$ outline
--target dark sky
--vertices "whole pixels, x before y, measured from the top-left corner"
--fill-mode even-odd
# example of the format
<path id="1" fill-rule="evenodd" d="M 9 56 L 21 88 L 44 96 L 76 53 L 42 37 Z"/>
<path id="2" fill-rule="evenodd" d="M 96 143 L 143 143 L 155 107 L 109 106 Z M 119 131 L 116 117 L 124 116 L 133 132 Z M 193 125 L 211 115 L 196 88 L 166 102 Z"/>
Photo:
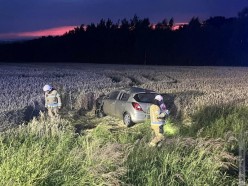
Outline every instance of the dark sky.
<path id="1" fill-rule="evenodd" d="M 238 12 L 242 10 L 243 8 L 248 6 L 248 0 L 0 0 L 0 34 L 37 31 L 51 28 L 69 26 L 78 26 L 82 24 L 98 23 L 102 18 L 105 19 L 109 18 L 116 23 L 118 19 L 127 18 L 129 21 L 135 14 L 140 18 L 149 18 L 152 23 L 156 23 L 163 20 L 165 18 L 168 20 L 173 17 L 175 22 L 188 22 L 193 16 L 197 17 L 201 20 L 205 20 L 211 16 L 215 16 L 236 17 Z"/>

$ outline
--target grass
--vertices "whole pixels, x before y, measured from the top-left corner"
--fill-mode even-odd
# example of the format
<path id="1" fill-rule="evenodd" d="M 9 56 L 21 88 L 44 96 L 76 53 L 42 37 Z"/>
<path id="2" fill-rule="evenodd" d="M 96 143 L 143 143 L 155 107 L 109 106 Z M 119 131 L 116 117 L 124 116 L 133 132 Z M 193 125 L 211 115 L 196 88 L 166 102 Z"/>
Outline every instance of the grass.
<path id="1" fill-rule="evenodd" d="M 236 107 L 228 105 L 218 106 L 207 107 L 201 110 L 192 117 L 192 126 L 184 126 L 180 128 L 180 134 L 185 136 L 196 137 L 212 138 L 216 139 L 217 138 L 223 138 L 226 142 L 226 146 L 228 146 L 229 150 L 233 152 L 234 154 L 238 154 L 239 147 L 239 143 L 244 140 L 246 148 L 248 148 L 248 138 L 247 134 L 248 130 L 248 107 Z"/>
<path id="2" fill-rule="evenodd" d="M 108 185 L 110 179 L 105 177 L 107 174 L 115 171 L 117 165 L 111 157 L 105 157 L 104 161 L 96 157 L 95 152 L 104 151 L 103 149 L 109 148 L 109 145 L 102 145 L 101 142 L 93 137 L 83 136 L 78 136 L 66 127 L 68 124 L 66 120 L 60 120 L 60 122 L 55 122 L 47 120 L 42 117 L 38 120 L 34 120 L 26 126 L 21 126 L 20 128 L 2 133 L 0 139 L 0 146 L 1 150 L 0 155 L 0 185 L 99 185 L 103 184 Z M 115 181 L 115 177 L 113 175 L 110 180 Z M 120 152 L 120 157 L 115 157 L 119 159 L 122 155 Z"/>
<path id="3" fill-rule="evenodd" d="M 127 162 L 128 172 L 125 176 L 125 182 L 132 185 L 178 185 L 233 185 L 237 180 L 229 178 L 224 172 L 220 171 L 225 168 L 225 164 L 222 162 L 222 158 L 229 158 L 228 161 L 234 161 L 233 157 L 228 155 L 223 156 L 223 149 L 220 148 L 221 144 L 220 142 L 215 140 L 207 141 L 203 139 L 194 140 L 189 138 L 179 138 L 166 143 L 166 148 L 159 149 L 143 148 L 144 144 L 135 148 L 134 149 Z M 211 149 L 211 151 L 207 150 Z"/>
<path id="4" fill-rule="evenodd" d="M 47 120 L 42 113 L 39 118 L 33 120 L 26 125 L 1 133 L 0 138 L 0 185 L 149 185 L 154 186 L 169 185 L 238 185 L 238 159 L 237 161 L 238 140 L 241 132 L 247 130 L 246 122 L 248 118 L 248 108 L 220 107 L 209 107 L 201 110 L 192 117 L 192 124 L 185 126 L 178 123 L 170 119 L 165 127 L 166 139 L 161 148 L 152 148 L 147 146 L 153 135 L 150 129 L 149 122 L 138 124 L 130 128 L 112 128 L 107 121 L 103 122 L 87 132 L 81 133 L 75 133 L 70 120 L 64 119 L 57 121 Z M 87 125 L 92 121 L 88 121 Z"/>

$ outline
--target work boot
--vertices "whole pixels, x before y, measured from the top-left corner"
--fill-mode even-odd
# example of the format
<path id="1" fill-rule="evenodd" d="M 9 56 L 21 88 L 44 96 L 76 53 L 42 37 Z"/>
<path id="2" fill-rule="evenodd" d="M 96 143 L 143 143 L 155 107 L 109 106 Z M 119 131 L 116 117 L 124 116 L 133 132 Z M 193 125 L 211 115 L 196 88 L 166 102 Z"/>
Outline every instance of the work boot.
<path id="1" fill-rule="evenodd" d="M 162 145 L 162 141 L 160 141 L 159 143 L 158 141 L 157 147 L 159 147 L 159 149 Z"/>
<path id="2" fill-rule="evenodd" d="M 152 142 L 150 142 L 148 146 L 151 147 L 156 147 L 156 144 Z"/>

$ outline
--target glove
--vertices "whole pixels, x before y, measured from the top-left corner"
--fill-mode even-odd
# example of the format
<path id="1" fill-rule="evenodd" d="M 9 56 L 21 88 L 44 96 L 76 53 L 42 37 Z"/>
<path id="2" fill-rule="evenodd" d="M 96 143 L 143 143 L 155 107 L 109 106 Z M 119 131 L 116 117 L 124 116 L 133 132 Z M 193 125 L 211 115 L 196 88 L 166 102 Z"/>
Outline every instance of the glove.
<path id="1" fill-rule="evenodd" d="M 169 112 L 171 111 L 167 110 L 165 111 L 166 115 L 169 115 L 171 113 Z"/>
<path id="2" fill-rule="evenodd" d="M 162 113 L 158 116 L 161 117 L 162 117 L 162 118 L 166 116 L 166 113 Z"/>
<path id="3" fill-rule="evenodd" d="M 163 112 L 163 113 L 160 114 L 157 118 L 159 119 L 163 119 L 166 115 L 167 114 Z"/>

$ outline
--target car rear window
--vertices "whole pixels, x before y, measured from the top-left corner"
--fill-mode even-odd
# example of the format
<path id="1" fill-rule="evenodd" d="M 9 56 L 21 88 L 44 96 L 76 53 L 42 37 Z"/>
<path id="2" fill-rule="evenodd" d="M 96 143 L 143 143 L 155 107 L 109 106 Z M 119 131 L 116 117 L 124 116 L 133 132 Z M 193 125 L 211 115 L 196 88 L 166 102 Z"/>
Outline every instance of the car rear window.
<path id="1" fill-rule="evenodd" d="M 134 98 L 137 102 L 148 103 L 152 103 L 154 99 L 157 94 L 153 93 L 138 93 L 140 94 L 136 94 L 134 97 Z"/>

